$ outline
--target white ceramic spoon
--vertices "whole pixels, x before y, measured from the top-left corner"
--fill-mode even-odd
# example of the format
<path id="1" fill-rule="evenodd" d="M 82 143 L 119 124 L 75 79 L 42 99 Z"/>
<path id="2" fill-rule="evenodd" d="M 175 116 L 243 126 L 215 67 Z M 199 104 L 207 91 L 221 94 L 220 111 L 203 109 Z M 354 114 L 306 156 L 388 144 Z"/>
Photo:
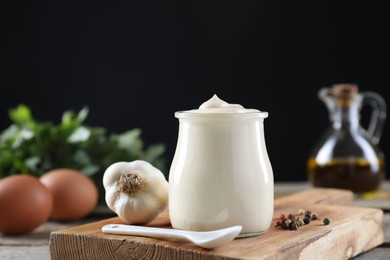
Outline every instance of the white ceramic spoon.
<path id="1" fill-rule="evenodd" d="M 211 249 L 222 245 L 227 243 L 231 241 L 238 236 L 242 229 L 242 226 L 234 226 L 227 228 L 211 231 L 187 231 L 174 229 L 160 228 L 140 226 L 133 225 L 117 224 L 109 224 L 102 227 L 102 232 L 106 233 L 126 235 L 133 235 L 150 237 L 159 238 L 178 238 L 188 240 L 192 242 L 201 247 Z"/>

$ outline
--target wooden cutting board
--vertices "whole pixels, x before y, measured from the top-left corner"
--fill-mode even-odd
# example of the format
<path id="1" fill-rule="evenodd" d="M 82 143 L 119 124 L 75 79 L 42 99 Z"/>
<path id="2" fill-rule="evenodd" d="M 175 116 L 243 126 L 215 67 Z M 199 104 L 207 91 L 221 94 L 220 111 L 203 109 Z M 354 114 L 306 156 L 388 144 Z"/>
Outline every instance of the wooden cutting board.
<path id="1" fill-rule="evenodd" d="M 276 199 L 273 224 L 266 233 L 252 237 L 236 239 L 230 243 L 212 250 L 203 249 L 189 242 L 174 239 L 165 240 L 143 237 L 106 234 L 101 232 L 101 228 L 106 224 L 123 223 L 118 217 L 52 232 L 50 238 L 50 252 L 52 260 L 63 259 L 199 259 L 347 259 L 373 248 L 383 243 L 383 210 L 372 208 L 352 207 L 353 193 L 344 190 L 315 188 Z M 313 221 L 295 231 L 281 229 L 275 226 L 278 217 L 282 214 L 297 213 L 300 208 L 317 212 L 321 220 Z M 163 212 L 150 226 L 159 226 L 170 228 L 168 212 Z M 328 217 L 332 222 L 328 225 L 322 225 L 323 217 Z"/>

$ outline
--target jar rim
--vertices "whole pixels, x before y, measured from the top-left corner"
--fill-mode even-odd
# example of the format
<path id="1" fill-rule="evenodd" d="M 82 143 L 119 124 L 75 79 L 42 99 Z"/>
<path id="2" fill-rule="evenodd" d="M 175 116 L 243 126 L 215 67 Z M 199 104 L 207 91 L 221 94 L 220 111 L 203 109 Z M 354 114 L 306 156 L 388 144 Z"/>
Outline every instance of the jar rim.
<path id="1" fill-rule="evenodd" d="M 220 113 L 222 112 L 216 113 L 218 112 L 212 113 L 204 113 L 196 112 L 182 111 L 178 111 L 174 114 L 176 118 L 267 118 L 268 116 L 268 112 L 264 111 L 244 112 L 233 113 L 231 112 L 226 112 Z"/>

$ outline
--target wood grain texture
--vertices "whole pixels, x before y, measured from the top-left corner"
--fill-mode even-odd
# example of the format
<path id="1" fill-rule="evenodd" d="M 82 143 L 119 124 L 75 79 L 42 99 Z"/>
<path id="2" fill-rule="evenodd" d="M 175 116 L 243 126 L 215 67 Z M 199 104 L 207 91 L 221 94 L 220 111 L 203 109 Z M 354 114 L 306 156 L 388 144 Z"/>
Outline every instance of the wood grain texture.
<path id="1" fill-rule="evenodd" d="M 143 237 L 106 234 L 101 232 L 101 227 L 106 224 L 123 223 L 119 218 L 113 218 L 62 230 L 51 233 L 50 242 L 50 252 L 52 260 L 61 259 L 319 259 L 346 259 L 357 255 L 379 245 L 383 242 L 383 213 L 380 209 L 333 205 L 338 202 L 346 203 L 350 194 L 344 191 L 334 190 L 313 189 L 309 192 L 305 191 L 292 196 L 275 199 L 275 218 L 271 227 L 266 233 L 253 237 L 236 239 L 230 243 L 212 250 L 202 249 L 189 242 L 178 240 L 163 240 Z M 319 214 L 320 218 L 327 217 L 331 219 L 330 225 L 324 226 L 321 220 L 312 221 L 307 225 L 300 227 L 297 231 L 283 230 L 275 226 L 277 218 L 281 214 L 297 213 L 300 208 L 308 209 Z M 166 223 L 167 212 L 159 216 L 162 223 Z M 299 203 L 294 202 L 290 199 L 297 199 Z M 333 204 L 329 206 L 327 198 Z M 158 220 L 151 224 L 156 225 Z M 166 229 L 171 227 L 165 224 Z M 333 194 L 338 194 L 334 198 Z"/>

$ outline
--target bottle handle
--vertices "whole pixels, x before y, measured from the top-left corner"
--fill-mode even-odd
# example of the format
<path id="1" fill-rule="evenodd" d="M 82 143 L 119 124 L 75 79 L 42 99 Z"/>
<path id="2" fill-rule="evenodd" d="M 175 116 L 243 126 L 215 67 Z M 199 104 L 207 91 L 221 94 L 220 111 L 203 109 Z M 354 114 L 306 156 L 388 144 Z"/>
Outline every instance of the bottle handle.
<path id="1" fill-rule="evenodd" d="M 331 95 L 331 89 L 327 87 L 322 87 L 318 92 L 318 98 L 323 102 L 324 102 L 329 111 L 333 111 L 334 109 L 334 102 Z"/>
<path id="2" fill-rule="evenodd" d="M 361 92 L 362 98 L 362 106 L 368 105 L 371 106 L 372 110 L 371 116 L 367 130 L 368 135 L 371 140 L 372 144 L 378 144 L 382 135 L 383 128 L 385 123 L 387 106 L 385 101 L 382 96 L 374 92 Z"/>

